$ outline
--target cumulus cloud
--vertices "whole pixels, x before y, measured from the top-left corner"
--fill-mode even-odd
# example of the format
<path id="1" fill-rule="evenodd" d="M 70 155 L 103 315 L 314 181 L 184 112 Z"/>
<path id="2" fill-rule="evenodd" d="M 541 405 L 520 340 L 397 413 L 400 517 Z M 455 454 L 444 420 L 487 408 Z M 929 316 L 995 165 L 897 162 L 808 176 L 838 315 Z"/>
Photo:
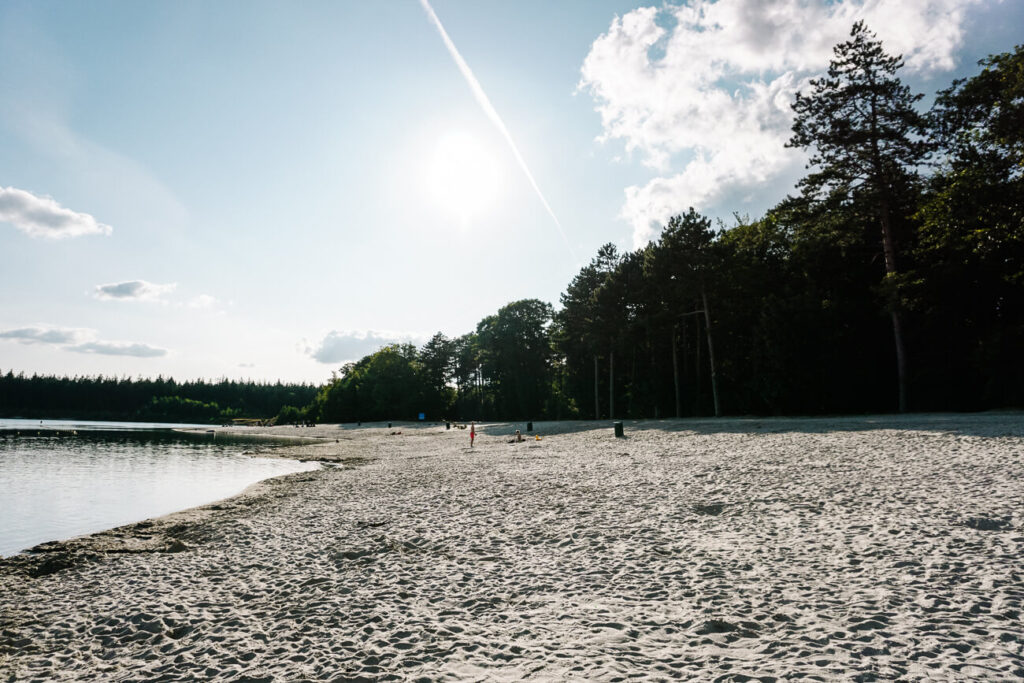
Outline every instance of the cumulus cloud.
<path id="1" fill-rule="evenodd" d="M 63 207 L 51 198 L 37 196 L 27 191 L 11 187 L 0 187 L 0 222 L 6 222 L 32 237 L 52 239 L 59 239 L 94 234 L 110 235 L 112 231 L 111 226 L 100 223 L 91 215 L 74 211 Z"/>
<path id="2" fill-rule="evenodd" d="M 162 295 L 173 291 L 177 283 L 161 284 L 152 283 L 142 280 L 134 280 L 122 282 L 96 285 L 94 294 L 97 298 L 107 300 L 120 300 L 151 301 L 159 299 Z"/>
<path id="3" fill-rule="evenodd" d="M 27 344 L 45 344 L 60 345 L 80 343 L 95 336 L 95 331 L 83 328 L 64 328 L 39 325 L 5 330 L 0 330 L 0 339 L 5 339 Z"/>
<path id="4" fill-rule="evenodd" d="M 50 345 L 72 352 L 147 358 L 165 356 L 168 350 L 136 342 L 103 341 L 96 339 L 97 334 L 95 330 L 83 328 L 69 328 L 46 325 L 33 325 L 0 331 L 0 340 L 8 340 L 26 344 L 43 344 Z"/>
<path id="5" fill-rule="evenodd" d="M 378 350 L 383 346 L 394 343 L 412 343 L 417 344 L 421 341 L 419 337 L 414 335 L 372 331 L 337 331 L 331 330 L 315 348 L 307 348 L 307 353 L 320 363 L 335 363 L 357 360 Z"/>
<path id="6" fill-rule="evenodd" d="M 94 289 L 93 294 L 97 299 L 108 300 L 150 302 L 155 302 L 173 306 L 180 309 L 209 310 L 213 309 L 221 303 L 217 298 L 207 294 L 200 294 L 190 298 L 170 301 L 164 296 L 177 289 L 177 283 L 158 284 L 142 280 L 131 280 L 120 282 L 97 285 Z"/>
<path id="7" fill-rule="evenodd" d="M 121 356 L 126 356 L 144 358 L 160 357 L 167 354 L 167 350 L 140 343 L 122 342 L 110 342 L 94 341 L 67 347 L 66 350 L 81 353 Z"/>
<path id="8" fill-rule="evenodd" d="M 669 216 L 692 206 L 707 209 L 725 196 L 740 196 L 780 177 L 797 173 L 807 158 L 800 152 L 783 147 L 790 136 L 793 96 L 826 68 L 834 45 L 848 38 L 851 25 L 862 18 L 891 52 L 903 54 L 909 73 L 926 73 L 950 69 L 962 40 L 966 9 L 980 0 L 695 0 L 689 4 L 639 8 L 613 20 L 607 32 L 594 41 L 581 69 L 580 89 L 591 93 L 602 122 L 601 142 L 621 141 L 627 151 L 659 174 L 646 184 L 627 188 L 621 216 L 631 223 L 636 247 L 646 243 Z"/>

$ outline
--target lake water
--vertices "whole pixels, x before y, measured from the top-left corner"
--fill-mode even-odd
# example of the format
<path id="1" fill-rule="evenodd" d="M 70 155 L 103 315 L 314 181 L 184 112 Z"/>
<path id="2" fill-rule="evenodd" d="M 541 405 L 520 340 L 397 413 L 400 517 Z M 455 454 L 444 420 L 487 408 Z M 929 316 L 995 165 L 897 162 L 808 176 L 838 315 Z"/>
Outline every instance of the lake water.
<path id="1" fill-rule="evenodd" d="M 203 432 L 187 435 L 171 431 L 167 424 L 113 423 L 0 419 L 0 555 L 8 556 L 45 541 L 60 540 L 102 530 L 216 501 L 236 494 L 257 481 L 287 473 L 317 469 L 317 464 L 284 459 L 256 458 L 241 453 L 259 442 L 262 450 L 274 444 L 236 437 L 227 439 Z"/>

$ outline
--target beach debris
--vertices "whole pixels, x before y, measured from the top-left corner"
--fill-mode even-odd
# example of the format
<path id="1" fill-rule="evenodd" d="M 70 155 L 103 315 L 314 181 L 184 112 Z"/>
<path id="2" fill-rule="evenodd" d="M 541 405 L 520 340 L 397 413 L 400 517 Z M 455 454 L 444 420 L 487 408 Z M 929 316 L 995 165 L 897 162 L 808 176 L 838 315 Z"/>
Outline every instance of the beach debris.
<path id="1" fill-rule="evenodd" d="M 1009 529 L 1013 528 L 1010 522 L 1004 519 L 995 519 L 984 517 L 972 517 L 964 521 L 963 525 L 973 529 L 984 531 L 996 531 Z"/>
<path id="2" fill-rule="evenodd" d="M 28 568 L 28 573 L 30 577 L 37 578 L 50 575 L 71 567 L 76 564 L 76 559 L 73 553 L 67 552 L 59 552 L 48 555 L 39 562 Z"/>
<path id="3" fill-rule="evenodd" d="M 334 553 L 332 558 L 336 564 L 340 564 L 346 561 L 353 561 L 366 559 L 368 561 L 372 561 L 373 550 L 364 548 L 355 548 Z"/>
<path id="4" fill-rule="evenodd" d="M 189 550 L 189 546 L 179 539 L 173 537 L 164 548 L 164 552 L 173 553 L 183 552 Z"/>
<path id="5" fill-rule="evenodd" d="M 45 577 L 82 564 L 99 559 L 98 554 L 91 552 L 85 552 L 69 547 L 63 542 L 56 541 L 37 545 L 23 553 L 0 560 L 0 565 L 20 574 L 35 578 Z"/>
<path id="6" fill-rule="evenodd" d="M 749 621 L 742 621 L 738 623 L 732 623 L 723 619 L 710 619 L 705 621 L 696 629 L 695 633 L 701 635 L 730 634 L 735 637 L 740 638 L 752 638 L 757 637 L 760 625 L 755 622 Z"/>
<path id="7" fill-rule="evenodd" d="M 725 504 L 721 503 L 711 503 L 709 504 L 698 504 L 693 506 L 693 511 L 702 515 L 710 515 L 712 516 L 721 514 L 725 508 Z"/>
<path id="8" fill-rule="evenodd" d="M 698 634 L 712 634 L 733 632 L 739 630 L 738 626 L 727 621 L 719 619 L 711 619 L 702 623 L 700 627 L 695 632 Z"/>
<path id="9" fill-rule="evenodd" d="M 355 523 L 358 528 L 373 528 L 385 526 L 390 523 L 390 519 L 368 519 L 366 520 L 357 520 Z"/>
<path id="10" fill-rule="evenodd" d="M 187 624 L 178 624 L 177 620 L 169 619 L 164 619 L 168 628 L 166 632 L 167 637 L 174 640 L 179 640 L 193 631 L 194 627 Z"/>

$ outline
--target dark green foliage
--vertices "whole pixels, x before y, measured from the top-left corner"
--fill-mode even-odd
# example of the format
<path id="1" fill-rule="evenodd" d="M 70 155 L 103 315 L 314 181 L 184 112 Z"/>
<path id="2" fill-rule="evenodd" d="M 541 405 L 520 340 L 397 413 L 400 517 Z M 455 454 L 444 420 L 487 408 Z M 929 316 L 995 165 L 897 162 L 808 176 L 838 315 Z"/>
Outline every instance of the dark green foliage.
<path id="1" fill-rule="evenodd" d="M 279 425 L 294 424 L 302 424 L 305 420 L 304 411 L 294 406 L 286 405 L 281 408 L 276 417 L 275 424 Z"/>
<path id="2" fill-rule="evenodd" d="M 64 377 L 16 374 L 10 371 L 0 375 L 0 417 L 62 418 L 188 422 L 222 422 L 237 418 L 269 418 L 277 414 L 283 404 L 306 405 L 316 394 L 316 386 L 305 384 L 260 383 L 225 380 L 214 382 L 198 380 L 181 383 L 161 376 L 155 379 L 104 377 Z"/>
<path id="3" fill-rule="evenodd" d="M 611 243 L 601 246 L 597 255 L 573 280 L 561 298 L 562 308 L 555 319 L 553 341 L 558 352 L 562 357 L 560 363 L 565 373 L 559 383 L 560 391 L 577 400 L 563 403 L 566 408 L 578 406 L 584 415 L 597 418 L 609 416 L 615 391 L 613 370 L 615 358 L 619 355 L 621 363 L 621 346 L 627 341 L 621 334 L 630 313 L 624 299 L 625 293 L 624 285 L 625 269 L 620 274 L 621 258 L 616 247 Z"/>
<path id="4" fill-rule="evenodd" d="M 699 352 L 703 348 L 708 360 L 708 377 L 711 401 L 710 412 L 720 414 L 720 405 L 717 389 L 717 367 L 714 361 L 713 336 L 708 326 L 713 316 L 706 314 L 716 296 L 718 273 L 725 273 L 720 264 L 722 253 L 714 244 L 715 237 L 710 220 L 699 214 L 691 207 L 686 214 L 672 217 L 662 233 L 661 239 L 646 250 L 645 271 L 660 292 L 677 346 L 681 337 L 689 339 L 685 332 L 693 317 L 692 346 Z M 694 410 L 701 412 L 707 411 L 700 360 L 693 365 L 696 371 L 692 379 L 688 377 L 683 380 L 686 393 L 692 396 Z M 674 384 L 678 379 L 678 366 L 672 370 Z M 674 414 L 681 414 L 681 403 Z"/>
<path id="5" fill-rule="evenodd" d="M 421 349 L 419 358 L 421 364 L 425 398 L 423 410 L 438 419 L 449 414 L 450 407 L 454 399 L 454 391 L 449 385 L 454 376 L 455 366 L 455 343 L 438 331 Z"/>
<path id="6" fill-rule="evenodd" d="M 982 72 L 940 93 L 933 110 L 934 140 L 946 153 L 937 173 L 931 178 L 918 211 L 920 235 L 915 254 L 918 265 L 908 281 L 908 299 L 921 319 L 922 333 L 927 339 L 927 362 L 919 380 L 929 399 L 926 408 L 970 408 L 1024 404 L 1024 241 L 1024 47 L 1018 46 L 1013 52 L 990 57 L 981 62 Z"/>
<path id="7" fill-rule="evenodd" d="M 480 367 L 481 363 L 479 343 L 475 333 L 469 333 L 454 340 L 452 348 L 453 377 L 456 387 L 454 415 L 461 419 L 483 419 L 484 394 Z"/>
<path id="8" fill-rule="evenodd" d="M 934 139 L 950 153 L 949 160 L 953 166 L 962 168 L 999 161 L 1010 176 L 1019 176 L 1024 170 L 1024 46 L 1017 46 L 1013 52 L 991 56 L 981 61 L 982 71 L 972 78 L 957 80 L 950 88 L 939 93 L 934 109 L 931 113 Z"/>
<path id="9" fill-rule="evenodd" d="M 429 420 L 455 419 L 540 418 L 554 411 L 553 362 L 548 328 L 552 313 L 550 305 L 536 300 L 523 300 L 508 305 L 479 323 L 476 332 L 451 340 L 438 332 L 419 350 L 410 345 L 389 345 L 355 363 L 348 364 L 321 389 L 311 410 L 320 420 L 346 422 L 416 419 L 421 412 Z"/>
<path id="10" fill-rule="evenodd" d="M 415 346 L 408 344 L 390 344 L 355 363 L 349 363 L 321 389 L 316 399 L 315 412 L 320 421 L 351 422 L 393 420 L 414 420 L 424 409 L 427 378 Z M 431 415 L 429 419 L 441 419 L 442 415 Z"/>
<path id="11" fill-rule="evenodd" d="M 875 202 L 888 201 L 892 186 L 921 162 L 930 151 L 925 118 L 914 106 L 923 96 L 913 94 L 895 74 L 903 64 L 900 57 L 888 55 L 862 21 L 853 25 L 850 40 L 835 47 L 835 54 L 825 77 L 811 81 L 812 91 L 808 94 L 798 93 L 793 107 L 796 116 L 789 145 L 811 150 L 810 167 L 816 169 L 799 183 L 812 197 L 824 192 L 852 193 L 860 190 Z"/>
<path id="12" fill-rule="evenodd" d="M 916 193 L 917 167 L 930 154 L 931 144 L 927 137 L 926 119 L 914 106 L 923 96 L 913 94 L 895 75 L 903 65 L 901 58 L 889 55 L 860 20 L 852 27 L 850 40 L 836 46 L 826 77 L 811 81 L 812 91 L 807 95 L 798 92 L 793 108 L 796 116 L 789 145 L 809 150 L 811 172 L 799 184 L 808 200 L 847 202 L 852 213 L 873 216 L 881 229 L 881 244 L 885 267 L 885 280 L 878 286 L 891 320 L 895 350 L 899 410 L 908 410 L 908 365 L 902 285 L 899 245 L 912 236 L 907 219 L 913 211 L 912 198 Z M 856 228 L 859 221 L 853 220 L 840 222 Z"/>
<path id="13" fill-rule="evenodd" d="M 552 337 L 555 347 L 561 358 L 562 373 L 561 382 L 562 389 L 577 398 L 579 405 L 583 407 L 583 415 L 594 418 L 600 417 L 599 411 L 595 414 L 595 400 L 591 360 L 600 353 L 600 343 L 598 333 L 598 317 L 595 294 L 608 273 L 601 272 L 599 260 L 595 259 L 572 280 L 561 297 L 562 309 L 556 314 L 552 332 Z"/>
<path id="14" fill-rule="evenodd" d="M 215 421 L 219 418 L 221 412 L 218 404 L 214 402 L 208 403 L 179 396 L 163 396 L 154 398 L 138 412 L 136 417 L 143 420 L 158 422 L 180 422 L 203 423 Z"/>
<path id="15" fill-rule="evenodd" d="M 509 419 L 528 419 L 544 415 L 551 400 L 552 374 L 551 369 L 552 353 L 548 329 L 552 316 L 552 305 L 530 298 L 506 305 L 495 314 L 478 323 L 476 337 L 480 349 L 481 368 L 492 396 L 496 414 Z"/>

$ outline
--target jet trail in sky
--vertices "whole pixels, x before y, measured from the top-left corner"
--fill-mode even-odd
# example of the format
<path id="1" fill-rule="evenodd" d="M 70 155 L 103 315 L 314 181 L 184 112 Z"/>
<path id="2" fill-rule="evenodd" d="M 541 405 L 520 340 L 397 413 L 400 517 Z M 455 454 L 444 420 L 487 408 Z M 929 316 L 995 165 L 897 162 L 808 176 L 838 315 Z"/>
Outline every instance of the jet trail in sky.
<path id="1" fill-rule="evenodd" d="M 471 89 L 475 98 L 488 117 L 504 137 L 512 151 L 521 168 L 547 211 L 554 221 L 572 257 L 576 261 L 576 257 L 559 220 L 547 201 L 498 113 L 491 103 L 480 84 L 448 35 L 428 0 L 419 0 L 428 16 L 437 29 L 449 52 Z"/>

